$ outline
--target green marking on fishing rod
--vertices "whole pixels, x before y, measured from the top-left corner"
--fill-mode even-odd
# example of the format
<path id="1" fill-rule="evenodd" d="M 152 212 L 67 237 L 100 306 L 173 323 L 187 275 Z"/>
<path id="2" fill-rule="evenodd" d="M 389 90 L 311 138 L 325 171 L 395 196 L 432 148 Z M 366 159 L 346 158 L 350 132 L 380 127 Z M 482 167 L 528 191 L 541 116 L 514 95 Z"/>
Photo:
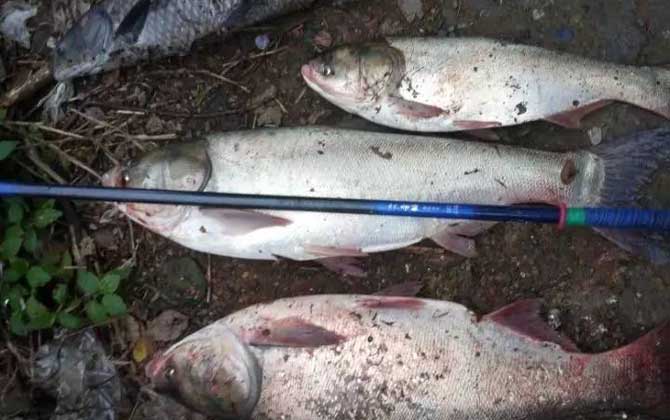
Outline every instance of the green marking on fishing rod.
<path id="1" fill-rule="evenodd" d="M 567 209 L 566 220 L 566 226 L 586 226 L 586 210 L 582 208 L 573 208 L 571 209 Z"/>

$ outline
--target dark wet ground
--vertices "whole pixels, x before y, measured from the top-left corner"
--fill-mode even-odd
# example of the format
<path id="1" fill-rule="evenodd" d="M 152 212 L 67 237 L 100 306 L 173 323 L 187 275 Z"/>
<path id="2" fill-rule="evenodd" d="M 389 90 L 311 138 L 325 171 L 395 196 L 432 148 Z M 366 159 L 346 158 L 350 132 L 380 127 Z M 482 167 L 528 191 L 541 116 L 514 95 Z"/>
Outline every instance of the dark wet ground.
<path id="1" fill-rule="evenodd" d="M 190 252 L 136 226 L 134 230 L 139 264 L 133 284 L 128 288 L 139 300 L 133 309 L 142 317 L 150 318 L 170 306 L 190 315 L 192 330 L 242 307 L 275 298 L 318 293 L 372 293 L 393 284 L 419 280 L 426 285 L 419 296 L 460 302 L 482 314 L 523 298 L 542 297 L 554 324 L 585 351 L 599 352 L 627 343 L 670 317 L 670 273 L 628 254 L 590 230 L 557 231 L 554 227 L 506 224 L 478 237 L 479 257 L 467 261 L 426 243 L 410 249 L 374 255 L 365 261 L 369 276 L 365 279 L 344 278 L 312 263 L 278 262 L 251 262 Z M 670 8 L 665 0 L 460 0 L 397 1 L 418 14 L 410 22 L 394 0 L 361 1 L 344 9 L 325 8 L 269 23 L 269 28 L 240 33 L 225 41 L 215 38 L 199 43 L 192 55 L 124 71 L 110 79 L 110 89 L 128 88 L 126 95 L 140 93 L 142 101 L 125 100 L 124 104 L 180 111 L 217 112 L 246 105 L 249 99 L 274 87 L 288 114 L 283 114 L 281 126 L 348 123 L 352 118 L 306 89 L 299 75 L 299 66 L 318 52 L 312 41 L 321 30 L 331 35 L 335 45 L 387 35 L 489 36 L 629 64 L 661 64 L 670 62 Z M 570 131 L 541 122 L 499 131 L 505 142 L 555 150 L 590 147 L 589 128 L 601 128 L 605 142 L 618 135 L 668 123 L 646 112 L 626 105 L 613 105 L 587 119 L 584 129 Z M 279 42 L 287 50 L 239 66 L 226 75 L 253 90 L 250 96 L 236 87 L 186 75 L 174 77 L 176 69 L 219 69 L 239 51 L 254 53 L 254 36 L 264 33 L 283 34 Z M 173 270 L 164 267 L 179 256 L 192 256 L 211 280 L 211 301 L 187 308 L 177 301 L 165 274 Z M 161 116 L 163 131 L 180 130 L 186 140 L 205 132 L 252 127 L 259 117 L 252 112 L 213 119 L 177 119 Z M 126 224 L 98 226 L 116 236 L 110 243 L 97 242 L 100 255 L 116 262 L 131 255 L 125 244 L 130 234 Z M 121 147 L 113 150 L 116 156 L 124 159 L 138 151 Z M 146 127 L 149 116 L 138 116 L 130 127 Z M 265 117 L 275 111 L 264 108 L 259 113 Z M 668 191 L 662 179 L 656 191 Z M 102 213 L 103 208 L 91 208 L 92 215 Z M 204 283 L 200 291 L 205 296 L 207 287 Z M 167 80 L 177 84 L 167 88 Z"/>

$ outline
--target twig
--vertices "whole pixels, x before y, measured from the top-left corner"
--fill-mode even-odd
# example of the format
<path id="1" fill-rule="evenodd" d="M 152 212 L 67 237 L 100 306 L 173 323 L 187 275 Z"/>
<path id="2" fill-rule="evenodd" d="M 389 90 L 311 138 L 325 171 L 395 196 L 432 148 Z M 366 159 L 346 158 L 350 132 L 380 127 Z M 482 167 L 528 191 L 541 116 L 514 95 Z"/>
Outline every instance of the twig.
<path id="1" fill-rule="evenodd" d="M 49 64 L 30 74 L 30 76 L 20 84 L 12 88 L 2 96 L 0 96 L 0 107 L 8 108 L 19 102 L 26 100 L 49 83 L 52 79 L 52 74 Z"/>
<path id="2" fill-rule="evenodd" d="M 279 106 L 284 114 L 287 115 L 288 113 L 288 111 L 281 101 L 277 98 L 276 97 L 272 99 L 279 105 Z"/>
<path id="3" fill-rule="evenodd" d="M 67 181 L 57 173 L 48 165 L 42 160 L 37 151 L 34 145 L 26 138 L 26 142 L 28 145 L 28 150 L 26 154 L 29 159 L 41 170 L 45 173 L 55 181 L 60 184 L 67 184 Z"/>
<path id="4" fill-rule="evenodd" d="M 82 257 L 78 245 L 78 240 L 75 229 L 74 225 L 71 224 L 68 226 L 72 244 L 71 249 L 72 247 L 72 254 L 74 260 L 78 266 L 85 266 L 85 262 Z"/>
<path id="5" fill-rule="evenodd" d="M 5 121 L 4 124 L 33 127 L 41 130 L 70 137 L 81 140 L 85 140 L 87 138 L 78 134 L 62 130 L 44 125 L 40 123 L 35 122 L 13 121 Z"/>
<path id="6" fill-rule="evenodd" d="M 175 133 L 168 133 L 170 134 L 154 135 L 134 135 L 133 137 L 138 140 L 141 141 L 163 141 L 174 140 L 178 138 L 178 135 Z"/>
<path id="7" fill-rule="evenodd" d="M 69 110 L 82 118 L 99 125 L 103 127 L 111 128 L 112 129 L 104 134 L 114 132 L 118 132 L 122 136 L 127 139 L 131 141 L 143 151 L 143 147 L 135 142 L 135 139 L 130 135 L 123 132 L 120 128 L 116 127 L 109 123 L 100 120 L 74 109 Z M 121 163 L 116 159 L 115 159 L 109 150 L 105 146 L 100 145 L 106 153 L 108 158 L 111 160 L 114 165 L 118 166 Z"/>
<path id="8" fill-rule="evenodd" d="M 304 87 L 294 102 L 294 105 L 296 105 L 302 100 L 305 95 L 307 91 L 307 87 Z"/>
<path id="9" fill-rule="evenodd" d="M 117 114 L 132 115 L 143 115 L 152 114 L 174 118 L 193 119 L 214 119 L 230 115 L 234 115 L 246 112 L 247 109 L 223 111 L 219 112 L 197 114 L 197 113 L 189 114 L 191 113 L 179 113 L 175 112 L 154 110 L 117 104 L 99 103 L 90 103 L 90 105 L 115 110 Z"/>
<path id="10" fill-rule="evenodd" d="M 47 142 L 43 142 L 46 146 L 53 150 L 60 155 L 65 159 L 69 161 L 76 166 L 87 172 L 93 176 L 101 182 L 102 178 L 97 172 L 92 169 L 87 165 L 62 150 L 57 146 L 53 144 Z"/>
<path id="11" fill-rule="evenodd" d="M 212 288 L 212 281 L 211 260 L 211 254 L 207 254 L 207 272 L 208 288 L 206 297 L 206 301 L 208 304 L 211 302 Z"/>
<path id="12" fill-rule="evenodd" d="M 233 85 L 237 87 L 241 90 L 247 93 L 252 93 L 249 89 L 241 84 L 222 75 L 217 74 L 207 70 L 194 70 L 193 73 L 205 75 L 216 79 L 229 84 Z"/>
<path id="13" fill-rule="evenodd" d="M 133 226 L 133 222 L 131 221 L 130 217 L 126 216 L 127 224 L 128 222 L 129 232 L 129 236 L 131 248 L 131 257 L 134 263 L 135 261 L 136 263 L 136 253 L 137 247 L 135 243 L 135 238 Z"/>

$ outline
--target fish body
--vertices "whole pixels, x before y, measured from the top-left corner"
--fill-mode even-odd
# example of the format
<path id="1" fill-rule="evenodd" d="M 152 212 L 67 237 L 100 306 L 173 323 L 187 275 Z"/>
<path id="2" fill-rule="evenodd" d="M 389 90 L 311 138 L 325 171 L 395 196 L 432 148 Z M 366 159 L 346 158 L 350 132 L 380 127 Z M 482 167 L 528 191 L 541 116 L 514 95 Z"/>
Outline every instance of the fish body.
<path id="1" fill-rule="evenodd" d="M 327 295 L 284 299 L 239 311 L 199 331 L 176 344 L 149 364 L 147 372 L 157 390 L 174 396 L 184 403 L 216 418 L 288 419 L 390 419 L 498 420 L 566 418 L 608 410 L 646 411 L 667 419 L 670 414 L 670 388 L 665 378 L 670 368 L 670 328 L 667 324 L 627 347 L 598 355 L 581 353 L 571 341 L 550 328 L 539 316 L 540 304 L 536 301 L 521 301 L 480 318 L 461 305 L 449 302 L 400 297 Z"/>
<path id="2" fill-rule="evenodd" d="M 339 107 L 379 124 L 410 131 L 441 132 L 482 129 L 515 125 L 538 120 L 546 120 L 571 128 L 578 127 L 583 116 L 616 101 L 630 103 L 670 118 L 670 71 L 660 68 L 627 66 L 599 61 L 531 46 L 514 44 L 483 38 L 392 38 L 386 43 L 342 47 L 305 65 L 302 70 L 303 77 L 314 90 Z"/>
<path id="3" fill-rule="evenodd" d="M 669 153 L 662 146 L 669 133 L 661 130 L 622 140 L 619 146 L 608 146 L 600 155 L 587 151 L 557 153 L 449 139 L 312 127 L 245 131 L 212 135 L 197 143 L 173 145 L 159 150 L 125 168 L 115 168 L 106 175 L 104 183 L 109 186 L 288 196 L 465 203 L 503 205 L 526 203 L 546 203 L 582 207 L 605 205 L 630 205 L 637 191 Z M 355 257 L 404 247 L 428 238 L 448 249 L 466 256 L 475 256 L 474 236 L 493 225 L 487 222 L 290 211 L 241 211 L 160 205 L 129 204 L 120 206 L 129 216 L 146 227 L 191 249 L 221 255 L 250 259 L 273 259 L 280 257 L 296 260 L 312 260 L 336 257 Z M 620 184 L 621 176 L 631 179 L 625 186 Z"/>
<path id="4" fill-rule="evenodd" d="M 134 64 L 146 59 L 187 53 L 194 41 L 214 32 L 224 33 L 277 16 L 309 7 L 316 0 L 104 0 L 85 13 L 58 42 L 54 51 L 53 62 L 54 76 L 58 81 L 96 73 Z"/>

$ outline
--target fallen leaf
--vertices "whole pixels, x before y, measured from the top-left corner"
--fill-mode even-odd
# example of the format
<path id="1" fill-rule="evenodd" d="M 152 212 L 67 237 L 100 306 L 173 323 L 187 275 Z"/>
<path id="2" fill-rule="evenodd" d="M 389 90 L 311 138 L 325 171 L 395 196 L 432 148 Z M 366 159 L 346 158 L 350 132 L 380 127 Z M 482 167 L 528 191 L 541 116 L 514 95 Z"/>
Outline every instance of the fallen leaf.
<path id="1" fill-rule="evenodd" d="M 147 334 L 156 341 L 168 342 L 178 339 L 184 332 L 188 326 L 188 317 L 174 310 L 166 310 L 157 317 L 149 322 Z"/>
<path id="2" fill-rule="evenodd" d="M 138 339 L 133 348 L 132 356 L 134 361 L 139 364 L 143 362 L 149 358 L 154 352 L 154 344 L 152 340 L 148 336 L 144 336 Z"/>

